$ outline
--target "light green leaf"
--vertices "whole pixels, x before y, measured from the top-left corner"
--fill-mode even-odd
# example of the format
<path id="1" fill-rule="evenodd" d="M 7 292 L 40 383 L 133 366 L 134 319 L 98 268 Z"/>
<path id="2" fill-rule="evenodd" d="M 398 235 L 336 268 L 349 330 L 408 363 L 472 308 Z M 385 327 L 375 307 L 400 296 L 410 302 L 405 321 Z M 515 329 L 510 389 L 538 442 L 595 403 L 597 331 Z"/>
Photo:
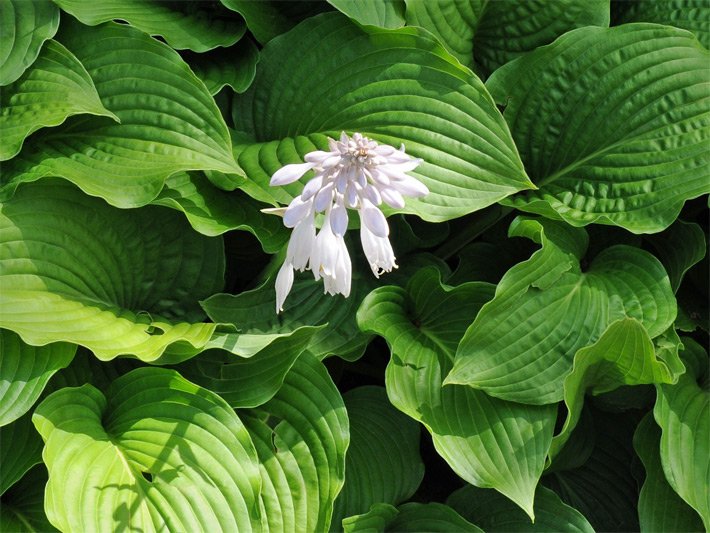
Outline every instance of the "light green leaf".
<path id="1" fill-rule="evenodd" d="M 458 532 L 483 533 L 481 529 L 466 520 L 450 507 L 440 503 L 432 502 L 427 504 L 415 503 L 408 503 L 396 508 L 388 504 L 374 504 L 367 513 L 352 516 L 343 520 L 343 528 L 345 533 L 367 533 L 391 531 L 414 532 L 422 531 L 447 533 Z"/>
<path id="2" fill-rule="evenodd" d="M 179 210 L 183 212 L 194 229 L 207 236 L 216 236 L 235 229 L 248 231 L 258 238 L 265 252 L 273 253 L 281 249 L 288 239 L 289 234 L 280 217 L 261 213 L 257 204 L 240 191 L 227 192 L 216 188 L 200 173 L 196 172 L 187 173 L 179 172 L 168 177 L 160 194 L 152 203 Z"/>
<path id="3" fill-rule="evenodd" d="M 387 393 L 393 405 L 424 425 L 432 433 L 435 448 L 457 474 L 473 485 L 494 488 L 513 500 L 532 516 L 533 491 L 542 472 L 552 435 L 556 414 L 555 406 L 532 406 L 512 403 L 490 397 L 483 392 L 461 386 L 442 386 L 442 380 L 453 364 L 453 357 L 460 338 L 481 307 L 492 295 L 492 285 L 472 281 L 454 288 L 441 284 L 439 274 L 435 269 L 427 268 L 413 276 L 406 289 L 392 286 L 380 287 L 368 295 L 358 311 L 358 323 L 363 330 L 381 334 L 389 344 L 392 354 L 386 373 Z"/>
<path id="4" fill-rule="evenodd" d="M 109 23 L 93 28 L 66 20 L 59 39 L 80 60 L 93 80 L 103 105 L 120 119 L 121 123 L 102 117 L 75 117 L 59 127 L 41 131 L 28 140 L 20 154 L 4 166 L 2 180 L 4 197 L 10 196 L 20 182 L 55 176 L 70 180 L 89 194 L 102 197 L 117 207 L 135 207 L 147 204 L 158 195 L 166 178 L 177 171 L 211 169 L 240 173 L 231 153 L 231 140 L 225 123 L 211 95 L 176 52 L 166 45 L 128 26 Z"/>
<path id="5" fill-rule="evenodd" d="M 344 482 L 345 455 L 349 440 L 349 424 L 343 401 L 323 364 L 308 353 L 303 353 L 286 376 L 283 387 L 268 403 L 256 409 L 241 413 L 256 447 L 262 479 L 261 503 L 263 515 L 268 523 L 264 529 L 275 532 L 328 531 L 333 509 L 333 502 Z"/>
<path id="6" fill-rule="evenodd" d="M 533 404 L 553 403 L 563 399 L 563 382 L 572 369 L 573 356 L 578 350 L 596 342 L 611 323 L 625 317 L 637 319 L 652 339 L 669 328 L 676 316 L 676 304 L 666 272 L 660 262 L 649 253 L 634 247 L 619 245 L 605 249 L 595 257 L 586 271 L 582 272 L 579 261 L 584 254 L 587 238 L 585 232 L 557 222 L 522 218 L 512 222 L 510 236 L 525 236 L 542 244 L 542 249 L 534 253 L 530 259 L 511 268 L 505 275 L 496 289 L 496 297 L 483 308 L 467 331 L 458 348 L 455 365 L 445 382 L 471 386 L 507 400 Z"/>
<path id="7" fill-rule="evenodd" d="M 647 238 L 668 273 L 673 291 L 677 292 L 686 272 L 704 258 L 706 253 L 706 237 L 704 232 L 698 224 L 684 222 L 679 219 L 666 230 L 658 234 L 652 235 Z"/>
<path id="8" fill-rule="evenodd" d="M 29 410 L 39 397 L 47 383 L 53 374 L 70 363 L 76 351 L 77 346 L 64 343 L 58 343 L 40 347 L 28 346 L 14 333 L 4 329 L 0 329 L 0 399 L 0 426 L 4 426 L 20 417 Z"/>
<path id="9" fill-rule="evenodd" d="M 114 20 L 122 20 L 145 33 L 163 37 L 172 48 L 193 50 L 197 52 L 204 52 L 213 48 L 230 46 L 238 41 L 245 33 L 246 27 L 242 18 L 223 8 L 216 3 L 190 2 L 175 2 L 169 3 L 158 0 L 102 0 L 98 2 L 87 2 L 83 0 L 53 0 L 61 9 L 72 15 L 85 24 L 91 26 Z"/>
<path id="10" fill-rule="evenodd" d="M 0 467 L 0 495 L 2 495 L 23 477 L 31 467 L 42 462 L 42 441 L 32 423 L 31 414 L 27 413 L 10 424 L 0 428 Z M 1 528 L 0 531 L 10 531 Z"/>
<path id="11" fill-rule="evenodd" d="M 391 29 L 399 28 L 405 25 L 405 20 L 404 16 L 405 8 L 404 0 L 328 0 L 328 2 L 338 10 L 360 24 L 367 25 L 371 25 Z"/>
<path id="12" fill-rule="evenodd" d="M 54 36 L 58 28 L 59 22 L 59 11 L 53 3 L 45 0 L 4 0 L 0 5 L 0 86 L 8 85 L 18 79 L 22 74 L 36 59 L 44 42 Z"/>
<path id="13" fill-rule="evenodd" d="M 706 530 L 710 528 L 710 450 L 710 392 L 705 388 L 701 388 L 695 380 L 701 377 L 701 372 L 707 373 L 707 354 L 702 347 L 690 339 L 684 338 L 688 370 L 675 385 L 657 384 L 657 398 L 653 416 L 663 432 L 660 441 L 660 457 L 665 475 L 669 483 L 682 499 L 700 514 Z"/>
<path id="14" fill-rule="evenodd" d="M 364 386 L 349 390 L 343 397 L 350 422 L 350 443 L 346 459 L 346 477 L 344 486 L 335 503 L 333 524 L 340 524 L 345 517 L 367 513 L 373 504 L 382 503 L 397 505 L 412 496 L 419 486 L 424 475 L 424 465 L 419 454 L 420 427 L 415 421 L 395 409 L 389 401 L 384 387 Z"/>
<path id="15" fill-rule="evenodd" d="M 640 532 L 652 532 L 657 531 L 676 532 L 703 531 L 703 525 L 698 514 L 681 499 L 674 491 L 665 478 L 660 458 L 659 446 L 661 435 L 660 428 L 654 423 L 652 415 L 648 413 L 637 427 L 634 437 L 634 447 L 645 468 L 646 477 L 640 492 L 638 508 L 640 527 Z"/>
<path id="16" fill-rule="evenodd" d="M 216 325 L 199 322 L 203 315 L 196 301 L 221 289 L 223 284 L 224 254 L 222 240 L 208 238 L 192 232 L 182 216 L 171 210 L 152 206 L 129 211 L 112 208 L 99 199 L 87 196 L 64 180 L 45 180 L 41 183 L 22 186 L 11 201 L 0 207 L 0 326 L 18 333 L 24 342 L 36 346 L 65 341 L 88 347 L 103 361 L 128 353 L 145 361 L 157 362 L 168 347 L 183 348 L 179 358 L 186 358 L 199 352 L 215 331 Z M 166 356 L 160 362 L 176 361 Z"/>
<path id="17" fill-rule="evenodd" d="M 321 359 L 329 355 L 337 355 L 348 360 L 354 360 L 361 356 L 371 337 L 359 330 L 355 318 L 357 307 L 376 282 L 372 277 L 353 279 L 352 292 L 348 298 L 324 294 L 322 281 L 315 281 L 309 272 L 297 277 L 281 314 L 276 314 L 275 301 L 274 276 L 256 289 L 235 295 L 227 294 L 215 294 L 201 303 L 205 311 L 214 322 L 233 324 L 240 330 L 238 337 L 228 333 L 224 341 L 232 352 L 244 355 L 252 354 L 279 337 L 289 335 L 300 327 L 328 324 L 328 327 L 315 334 L 308 347 L 311 353 Z"/>
<path id="18" fill-rule="evenodd" d="M 36 61 L 15 83 L 3 89 L 0 95 L 0 132 L 3 142 L 0 146 L 0 161 L 8 160 L 18 153 L 26 137 L 35 131 L 46 126 L 55 126 L 62 123 L 70 116 L 85 113 L 117 118 L 102 105 L 93 83 L 83 66 L 70 51 L 54 40 L 49 40 L 44 46 Z"/>
<path id="19" fill-rule="evenodd" d="M 549 43 L 567 31 L 583 26 L 592 25 L 609 26 L 609 0 L 558 0 L 554 2 L 523 0 L 496 1 L 492 0 L 441 0 L 434 2 L 423 0 L 407 0 L 406 18 L 408 24 L 421 26 L 435 34 L 464 65 L 472 67 L 475 59 L 488 74 L 518 56 Z"/>
<path id="20" fill-rule="evenodd" d="M 623 385 L 636 385 L 658 383 L 676 383 L 685 368 L 678 355 L 680 341 L 672 327 L 665 337 L 659 337 L 656 347 L 642 324 L 634 318 L 623 318 L 612 323 L 595 343 L 579 350 L 574 357 L 574 365 L 572 371 L 564 380 L 564 399 L 568 415 L 560 432 L 553 439 L 550 451 L 550 457 L 557 455 L 569 437 L 581 414 L 585 393 L 596 395 L 613 390 Z"/>
<path id="21" fill-rule="evenodd" d="M 184 376 L 194 382 L 220 395 L 234 408 L 256 407 L 265 403 L 275 395 L 282 385 L 285 377 L 297 359 L 301 355 L 315 333 L 324 328 L 304 326 L 294 330 L 291 334 L 279 337 L 249 358 L 238 358 L 226 350 L 209 349 L 198 356 L 180 365 L 177 369 Z"/>
<path id="22" fill-rule="evenodd" d="M 539 189 L 508 199 L 505 203 L 519 209 L 563 220 L 575 226 L 597 223 L 617 225 L 636 233 L 660 232 L 676 219 L 685 201 L 710 192 L 706 169 L 710 160 L 707 149 L 710 127 L 710 114 L 706 101 L 710 81 L 706 75 L 710 53 L 687 31 L 647 24 L 632 24 L 609 29 L 590 27 L 573 30 L 554 42 L 508 64 L 496 71 L 485 84 L 497 103 L 506 106 L 504 113 L 528 173 Z"/>
<path id="23" fill-rule="evenodd" d="M 52 524 L 64 531 L 170 530 L 175 531 L 248 531 L 260 528 L 263 519 L 259 507 L 260 478 L 258 460 L 247 430 L 231 408 L 217 395 L 187 381 L 174 371 L 160 368 L 141 367 L 117 379 L 104 395 L 91 385 L 62 389 L 46 398 L 36 410 L 33 420 L 45 443 L 43 456 L 49 472 L 45 508 Z"/>
<path id="24" fill-rule="evenodd" d="M 511 502 L 496 492 L 467 485 L 451 494 L 446 503 L 467 519 L 474 522 L 487 532 L 580 532 L 593 533 L 594 529 L 579 511 L 563 503 L 554 492 L 542 486 L 537 486 L 534 503 L 535 523 L 531 522 L 530 518 Z"/>
<path id="25" fill-rule="evenodd" d="M 621 15 L 615 22 L 619 24 L 634 22 L 649 22 L 674 26 L 692 31 L 706 48 L 710 48 L 710 7 L 706 1 L 702 0 L 636 0 L 632 2 L 620 2 L 618 7 L 624 10 Z"/>
<path id="26" fill-rule="evenodd" d="M 331 13 L 309 18 L 288 33 L 269 43 L 262 51 L 255 81 L 247 92 L 235 98 L 233 116 L 236 129 L 246 134 L 236 141 L 235 154 L 250 181 L 235 180 L 233 184 L 261 201 L 285 204 L 302 189 L 300 183 L 278 188 L 269 187 L 270 176 L 283 165 L 298 162 L 311 150 L 327 148 L 326 136 L 338 137 L 342 131 L 358 132 L 397 147 L 403 142 L 408 153 L 425 161 L 411 174 L 426 184 L 431 193 L 422 199 L 409 201 L 403 211 L 416 214 L 429 221 L 447 220 L 478 210 L 520 190 L 531 187 L 505 124 L 480 80 L 448 54 L 428 32 L 415 28 L 388 30 L 370 26 L 359 27 L 340 14 Z"/>
<path id="27" fill-rule="evenodd" d="M 226 50 L 218 49 L 209 53 L 195 54 L 184 53 L 183 57 L 195 73 L 205 84 L 209 92 L 214 96 L 224 87 L 228 84 L 236 93 L 242 93 L 250 86 L 254 78 L 259 57 L 259 51 L 251 39 L 244 38 L 236 45 Z"/>
<path id="28" fill-rule="evenodd" d="M 44 465 L 36 465 L 25 476 L 0 498 L 0 531 L 9 532 L 20 532 L 45 533 L 57 531 L 49 522 L 44 511 L 44 490 L 47 480 L 47 473 Z"/>

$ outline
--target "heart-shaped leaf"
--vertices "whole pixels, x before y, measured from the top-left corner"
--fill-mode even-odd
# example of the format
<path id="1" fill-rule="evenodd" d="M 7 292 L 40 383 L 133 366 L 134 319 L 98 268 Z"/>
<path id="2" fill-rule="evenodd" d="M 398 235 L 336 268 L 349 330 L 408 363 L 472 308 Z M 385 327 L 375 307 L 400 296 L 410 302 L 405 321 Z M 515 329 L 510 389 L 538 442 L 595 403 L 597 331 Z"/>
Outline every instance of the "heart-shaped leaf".
<path id="1" fill-rule="evenodd" d="M 636 22 L 649 22 L 674 26 L 692 31 L 706 48 L 710 48 L 710 6 L 703 0 L 637 0 L 633 2 L 619 2 L 616 8 L 622 13 L 615 19 L 616 24 Z"/>
<path id="2" fill-rule="evenodd" d="M 619 245 L 605 249 L 596 256 L 586 271 L 582 272 L 579 262 L 586 247 L 587 237 L 584 231 L 557 222 L 519 218 L 511 224 L 510 236 L 525 236 L 542 244 L 542 249 L 535 252 L 530 259 L 511 268 L 498 285 L 495 298 L 483 308 L 467 331 L 458 348 L 455 365 L 445 382 L 469 385 L 504 399 L 533 404 L 553 403 L 563 399 L 563 381 L 572 369 L 573 357 L 578 350 L 595 342 L 612 322 L 626 317 L 638 319 L 650 338 L 654 338 L 668 329 L 675 319 L 676 305 L 667 275 L 661 263 L 649 253 L 634 247 Z"/>
<path id="3" fill-rule="evenodd" d="M 269 187 L 270 176 L 285 164 L 300 162 L 307 152 L 327 147 L 326 137 L 336 138 L 342 131 L 357 132 L 397 147 L 403 142 L 408 153 L 424 161 L 412 174 L 432 191 L 424 199 L 409 201 L 404 210 L 431 221 L 447 220 L 481 209 L 517 191 L 531 187 L 505 124 L 480 80 L 445 51 L 429 33 L 416 28 L 389 30 L 369 26 L 359 27 L 340 14 L 331 13 L 310 18 L 263 48 L 254 83 L 247 92 L 234 98 L 234 118 L 235 128 L 247 134 L 236 142 L 237 159 L 251 181 L 234 180 L 233 187 L 241 187 L 249 194 L 262 201 L 286 203 L 302 189 L 300 183 L 281 188 Z"/>
<path id="4" fill-rule="evenodd" d="M 442 386 L 442 380 L 453 364 L 453 357 L 460 338 L 481 307 L 492 295 L 492 285 L 472 281 L 454 288 L 442 285 L 437 270 L 427 267 L 412 277 L 406 289 L 392 286 L 379 287 L 365 298 L 358 312 L 358 323 L 362 329 L 383 335 L 393 353 L 386 372 L 387 393 L 394 406 L 420 422 L 431 432 L 436 449 L 458 475 L 473 485 L 495 488 L 520 506 L 532 517 L 532 503 L 535 487 L 542 472 L 556 417 L 555 406 L 534 406 L 517 404 L 490 397 L 483 392 L 462 386 Z"/>
<path id="5" fill-rule="evenodd" d="M 182 216 L 175 211 L 153 206 L 128 211 L 112 208 L 99 199 L 87 196 L 65 180 L 44 180 L 40 183 L 22 186 L 12 200 L 0 206 L 0 257 L 2 288 L 0 295 L 0 326 L 16 332 L 26 343 L 38 346 L 54 342 L 65 341 L 86 346 L 100 359 L 107 360 L 127 353 L 146 361 L 156 362 L 170 345 L 183 350 L 174 359 L 185 359 L 197 353 L 211 338 L 216 325 L 198 322 L 203 316 L 197 301 L 221 289 L 223 284 L 224 254 L 222 240 L 206 238 L 192 231 Z"/>
<path id="6" fill-rule="evenodd" d="M 14 332 L 0 328 L 0 399 L 0 426 L 4 426 L 20 417 L 29 410 L 39 397 L 47 383 L 53 374 L 70 363 L 76 351 L 76 345 L 64 343 L 57 343 L 39 347 L 26 345 Z"/>
<path id="7" fill-rule="evenodd" d="M 145 33 L 163 37 L 170 46 L 176 49 L 187 49 L 202 52 L 218 47 L 225 47 L 236 43 L 244 34 L 246 27 L 242 18 L 214 3 L 190 2 L 176 2 L 170 3 L 153 0 L 103 0 L 99 2 L 87 2 L 80 0 L 54 0 L 59 7 L 85 24 L 91 26 L 118 19 L 124 21 Z"/>
<path id="8" fill-rule="evenodd" d="M 78 59 L 62 45 L 50 39 L 44 46 L 36 61 L 15 83 L 3 89 L 0 95 L 0 106 L 2 110 L 0 117 L 0 135 L 4 139 L 0 149 L 0 162 L 9 159 L 18 153 L 26 137 L 35 131 L 46 126 L 55 126 L 62 123 L 70 116 L 84 113 L 117 118 L 103 106 L 92 80 Z"/>
<path id="9" fill-rule="evenodd" d="M 8 85 L 18 79 L 22 74 L 36 59 L 44 42 L 54 36 L 59 26 L 59 11 L 53 3 L 42 0 L 5 0 L 0 5 L 0 86 Z"/>
<path id="10" fill-rule="evenodd" d="M 512 62 L 497 70 L 485 84 L 498 104 L 506 106 L 504 113 L 528 173 L 539 189 L 518 195 L 505 202 L 516 208 L 563 220 L 575 226 L 597 223 L 617 225 L 636 233 L 657 232 L 669 226 L 677 217 L 685 201 L 710 192 L 710 181 L 707 176 L 710 117 L 706 101 L 710 83 L 706 74 L 710 53 L 687 31 L 650 24 L 631 24 L 613 28 L 586 27 L 569 32 L 554 42 Z"/>
<path id="11" fill-rule="evenodd" d="M 341 524 L 343 518 L 367 513 L 373 504 L 384 503 L 395 505 L 407 500 L 418 488 L 424 475 L 424 465 L 419 454 L 420 427 L 415 421 L 395 409 L 389 401 L 384 387 L 364 386 L 350 390 L 343 396 L 350 424 L 350 440 L 346 460 L 346 477 L 344 486 L 334 505 L 333 524 Z"/>
<path id="12" fill-rule="evenodd" d="M 342 398 L 322 363 L 308 353 L 303 353 L 295 363 L 277 394 L 267 403 L 242 415 L 256 447 L 262 479 L 261 503 L 265 520 L 265 530 L 277 532 L 328 531 L 333 510 L 333 503 L 344 482 L 345 466 L 345 454 L 349 440 L 349 425 Z"/>
<path id="13" fill-rule="evenodd" d="M 19 155 L 5 165 L 1 182 L 3 195 L 9 197 L 20 183 L 54 175 L 70 180 L 89 194 L 102 197 L 112 204 L 121 207 L 135 207 L 147 204 L 158 195 L 166 178 L 177 171 L 210 169 L 240 173 L 231 152 L 231 139 L 225 123 L 211 95 L 176 52 L 166 45 L 129 26 L 110 23 L 91 28 L 67 20 L 58 39 L 80 60 L 93 80 L 103 105 L 120 119 L 120 124 L 103 117 L 75 117 L 59 127 L 41 131 L 28 140 Z"/>
<path id="14" fill-rule="evenodd" d="M 173 370 L 143 366 L 117 379 L 104 395 L 91 385 L 57 391 L 44 400 L 35 411 L 33 420 L 45 443 L 44 457 L 49 473 L 45 506 L 50 522 L 62 531 L 107 531 L 137 529 L 147 532 L 168 529 L 176 531 L 246 531 L 260 528 L 263 516 L 259 507 L 260 476 L 257 456 L 248 432 L 233 410 L 216 394 L 190 383 Z"/>
<path id="15" fill-rule="evenodd" d="M 644 466 L 646 475 L 639 497 L 638 510 L 641 532 L 664 531 L 684 532 L 693 531 L 703 531 L 703 525 L 698 514 L 676 494 L 666 479 L 662 467 L 659 450 L 660 446 L 661 430 L 655 423 L 650 412 L 638 426 L 634 435 L 634 447 Z"/>

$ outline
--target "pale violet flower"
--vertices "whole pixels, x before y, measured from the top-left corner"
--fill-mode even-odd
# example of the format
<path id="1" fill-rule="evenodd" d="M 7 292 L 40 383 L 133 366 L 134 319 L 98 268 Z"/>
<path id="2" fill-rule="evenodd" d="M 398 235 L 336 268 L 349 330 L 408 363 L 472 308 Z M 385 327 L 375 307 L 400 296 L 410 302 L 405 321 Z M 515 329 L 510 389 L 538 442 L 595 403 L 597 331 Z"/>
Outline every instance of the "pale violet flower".
<path id="1" fill-rule="evenodd" d="M 343 132 L 338 141 L 328 138 L 330 151 L 314 151 L 305 155 L 305 163 L 286 165 L 273 175 L 270 182 L 271 186 L 281 186 L 295 182 L 311 169 L 316 175 L 306 183 L 301 194 L 292 201 L 283 213 L 284 225 L 294 229 L 288 245 L 286 259 L 277 276 L 276 283 L 276 311 L 280 312 L 293 283 L 294 270 L 311 270 L 316 280 L 323 279 L 325 293 L 349 296 L 351 284 L 351 262 L 344 238 L 348 223 L 348 209 L 357 209 L 361 223 L 360 235 L 364 253 L 376 277 L 397 267 L 393 250 L 388 238 L 389 228 L 386 218 L 379 207 L 383 202 L 394 208 L 402 208 L 405 204 L 404 197 L 423 197 L 429 192 L 426 186 L 406 173 L 416 168 L 423 161 L 406 155 L 404 145 L 398 150 L 391 146 L 380 144 L 355 132 L 351 138 Z M 315 215 L 322 212 L 324 216 L 321 229 L 316 234 Z"/>

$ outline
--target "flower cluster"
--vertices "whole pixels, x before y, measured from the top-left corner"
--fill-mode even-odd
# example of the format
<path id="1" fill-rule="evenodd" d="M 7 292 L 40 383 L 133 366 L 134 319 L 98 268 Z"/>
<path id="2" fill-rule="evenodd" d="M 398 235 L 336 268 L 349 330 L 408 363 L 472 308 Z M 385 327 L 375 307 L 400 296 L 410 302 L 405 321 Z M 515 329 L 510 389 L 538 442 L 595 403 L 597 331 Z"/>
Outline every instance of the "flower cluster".
<path id="1" fill-rule="evenodd" d="M 348 223 L 348 208 L 358 210 L 361 222 L 360 236 L 365 255 L 376 277 L 397 267 L 393 250 L 388 238 L 389 228 L 386 218 L 378 206 L 384 203 L 394 208 L 402 208 L 405 204 L 404 197 L 421 197 L 429 193 L 427 186 L 405 173 L 417 167 L 423 160 L 410 157 L 405 152 L 404 145 L 398 150 L 391 146 L 380 144 L 356 132 L 351 138 L 343 132 L 338 141 L 328 138 L 330 151 L 315 151 L 305 155 L 305 163 L 285 165 L 272 176 L 270 184 L 275 187 L 296 182 L 309 170 L 315 170 L 315 176 L 307 182 L 301 194 L 292 201 L 284 213 L 284 225 L 293 230 L 288 246 L 286 259 L 277 276 L 276 283 L 276 312 L 283 311 L 283 304 L 292 286 L 295 268 L 300 271 L 311 269 L 316 280 L 323 278 L 325 293 L 349 296 L 351 284 L 351 262 L 344 238 Z M 316 235 L 315 214 L 323 212 L 324 216 L 321 230 Z"/>

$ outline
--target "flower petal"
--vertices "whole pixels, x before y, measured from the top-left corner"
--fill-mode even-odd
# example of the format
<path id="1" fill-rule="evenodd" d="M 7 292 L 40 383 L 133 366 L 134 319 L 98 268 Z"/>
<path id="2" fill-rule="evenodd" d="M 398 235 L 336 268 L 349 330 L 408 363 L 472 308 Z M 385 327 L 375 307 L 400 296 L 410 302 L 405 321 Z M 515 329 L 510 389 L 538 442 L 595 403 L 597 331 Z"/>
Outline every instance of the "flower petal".
<path id="1" fill-rule="evenodd" d="M 399 191 L 402 195 L 416 198 L 425 196 L 429 194 L 429 190 L 423 183 L 412 177 L 403 174 L 400 178 L 391 180 L 390 185 L 392 187 Z"/>
<path id="2" fill-rule="evenodd" d="M 293 228 L 302 220 L 307 216 L 312 209 L 313 204 L 313 200 L 305 201 L 301 200 L 300 196 L 296 196 L 290 203 L 284 214 L 284 225 L 289 228 Z"/>
<path id="3" fill-rule="evenodd" d="M 301 194 L 301 198 L 303 201 L 307 201 L 321 189 L 323 180 L 323 175 L 319 175 L 308 181 L 303 190 Z"/>
<path id="4" fill-rule="evenodd" d="M 301 164 L 290 164 L 283 167 L 274 173 L 270 181 L 270 186 L 283 186 L 294 182 L 301 178 L 308 170 L 312 169 L 316 165 L 313 163 L 303 163 Z"/>
<path id="5" fill-rule="evenodd" d="M 399 209 L 403 208 L 405 206 L 405 202 L 403 196 L 395 188 L 391 187 L 382 187 L 380 190 L 381 197 L 384 202 L 391 207 Z"/>
<path id="6" fill-rule="evenodd" d="M 316 212 L 321 212 L 325 210 L 331 203 L 333 199 L 334 187 L 333 181 L 324 186 L 315 196 L 314 204 Z"/>
<path id="7" fill-rule="evenodd" d="M 362 206 L 360 210 L 360 215 L 363 222 L 373 233 L 379 237 L 387 237 L 389 233 L 389 229 L 387 221 L 383 213 L 368 200 L 366 199 L 362 199 Z"/>
<path id="8" fill-rule="evenodd" d="M 277 276 L 275 284 L 276 296 L 276 313 L 283 311 L 283 305 L 292 287 L 294 277 L 294 273 L 291 263 L 285 262 L 280 269 Z"/>
<path id="9" fill-rule="evenodd" d="M 347 210 L 342 203 L 336 203 L 332 210 L 330 220 L 331 228 L 334 234 L 338 236 L 343 236 L 347 230 L 348 220 Z"/>

